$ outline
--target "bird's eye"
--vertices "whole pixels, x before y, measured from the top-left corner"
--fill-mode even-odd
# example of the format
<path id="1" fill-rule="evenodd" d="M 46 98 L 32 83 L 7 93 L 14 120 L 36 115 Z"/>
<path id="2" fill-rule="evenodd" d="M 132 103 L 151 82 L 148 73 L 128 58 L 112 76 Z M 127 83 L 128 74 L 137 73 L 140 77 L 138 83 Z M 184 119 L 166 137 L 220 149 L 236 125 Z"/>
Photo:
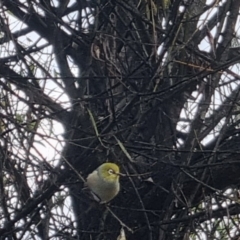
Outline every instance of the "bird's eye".
<path id="1" fill-rule="evenodd" d="M 109 169 L 108 172 L 110 174 L 114 174 L 114 173 L 113 169 Z"/>

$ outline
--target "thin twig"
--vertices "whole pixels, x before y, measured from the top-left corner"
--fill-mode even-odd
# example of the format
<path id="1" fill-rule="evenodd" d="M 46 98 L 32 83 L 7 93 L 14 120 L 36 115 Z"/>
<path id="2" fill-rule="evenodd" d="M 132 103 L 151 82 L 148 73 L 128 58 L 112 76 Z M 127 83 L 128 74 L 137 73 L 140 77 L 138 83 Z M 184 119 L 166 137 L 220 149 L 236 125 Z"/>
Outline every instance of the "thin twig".
<path id="1" fill-rule="evenodd" d="M 111 213 L 114 218 L 119 222 L 121 226 L 126 228 L 129 232 L 133 233 L 133 230 L 120 220 L 116 215 L 110 208 L 107 204 L 106 206 L 107 210 Z"/>

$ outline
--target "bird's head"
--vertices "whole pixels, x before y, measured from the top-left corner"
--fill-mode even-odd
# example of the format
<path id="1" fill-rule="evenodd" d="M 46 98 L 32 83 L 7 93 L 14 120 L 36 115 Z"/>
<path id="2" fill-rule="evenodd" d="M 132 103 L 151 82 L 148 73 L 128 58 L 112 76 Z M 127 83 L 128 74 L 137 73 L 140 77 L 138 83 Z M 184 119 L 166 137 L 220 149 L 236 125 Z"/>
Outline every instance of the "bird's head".
<path id="1" fill-rule="evenodd" d="M 118 164 L 113 163 L 105 163 L 98 167 L 98 173 L 99 175 L 104 181 L 109 182 L 118 182 L 119 180 L 119 176 L 121 175 Z"/>

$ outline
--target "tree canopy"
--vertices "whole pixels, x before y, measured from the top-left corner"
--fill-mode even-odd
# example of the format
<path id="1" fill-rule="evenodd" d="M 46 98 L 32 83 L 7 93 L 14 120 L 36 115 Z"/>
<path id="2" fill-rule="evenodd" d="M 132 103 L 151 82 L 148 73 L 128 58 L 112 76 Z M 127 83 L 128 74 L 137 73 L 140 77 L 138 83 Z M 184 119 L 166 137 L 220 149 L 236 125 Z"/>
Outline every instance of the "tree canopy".
<path id="1" fill-rule="evenodd" d="M 106 239 L 131 240 L 146 239 L 150 240 L 195 239 L 238 239 L 240 235 L 239 224 L 240 143 L 239 124 L 240 83 L 239 66 L 240 59 L 239 28 L 240 0 L 234 0 L 65 0 L 1 0 L 0 5 L 0 157 L 0 207 L 1 211 L 0 230 L 1 239 Z M 108 161 L 117 163 L 125 177 L 121 177 L 121 190 L 117 197 L 107 205 L 94 202 L 83 192 L 86 176 L 103 163 Z"/>

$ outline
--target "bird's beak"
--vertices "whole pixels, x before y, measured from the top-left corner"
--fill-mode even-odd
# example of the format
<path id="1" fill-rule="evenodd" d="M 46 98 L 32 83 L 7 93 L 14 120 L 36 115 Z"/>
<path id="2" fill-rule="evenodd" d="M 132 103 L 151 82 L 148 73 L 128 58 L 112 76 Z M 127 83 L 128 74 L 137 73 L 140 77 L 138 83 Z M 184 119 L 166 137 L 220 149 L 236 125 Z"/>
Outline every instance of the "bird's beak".
<path id="1" fill-rule="evenodd" d="M 126 174 L 120 173 L 115 173 L 118 175 L 123 177 L 127 175 Z"/>

